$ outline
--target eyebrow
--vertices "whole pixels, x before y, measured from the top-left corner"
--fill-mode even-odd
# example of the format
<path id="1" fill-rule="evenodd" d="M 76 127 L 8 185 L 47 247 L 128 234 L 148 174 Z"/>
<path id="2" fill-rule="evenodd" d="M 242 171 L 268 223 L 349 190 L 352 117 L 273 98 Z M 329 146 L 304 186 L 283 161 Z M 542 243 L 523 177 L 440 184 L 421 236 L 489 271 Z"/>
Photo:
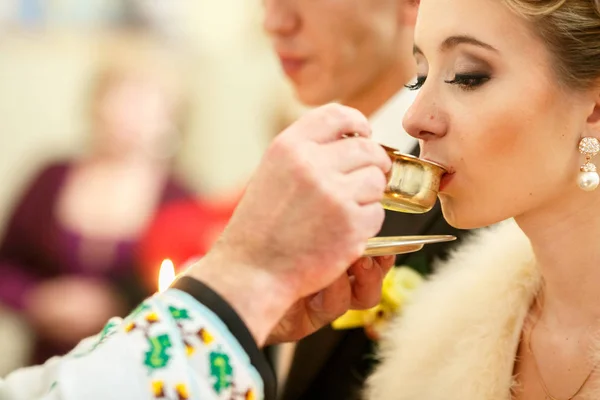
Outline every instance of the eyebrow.
<path id="1" fill-rule="evenodd" d="M 444 40 L 439 49 L 443 52 L 448 51 L 452 49 L 461 44 L 467 44 L 476 46 L 484 48 L 491 51 L 498 52 L 498 50 L 492 46 L 477 39 L 471 36 L 465 35 L 460 35 L 456 36 L 451 36 Z M 413 54 L 419 54 L 423 55 L 422 51 L 416 44 L 413 48 Z"/>

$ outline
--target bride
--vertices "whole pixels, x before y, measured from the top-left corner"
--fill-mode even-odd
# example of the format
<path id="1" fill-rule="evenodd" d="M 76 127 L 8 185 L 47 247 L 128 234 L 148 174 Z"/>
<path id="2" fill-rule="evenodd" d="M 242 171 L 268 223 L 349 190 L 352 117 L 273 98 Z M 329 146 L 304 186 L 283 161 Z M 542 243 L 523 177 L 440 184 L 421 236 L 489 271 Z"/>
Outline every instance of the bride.
<path id="1" fill-rule="evenodd" d="M 442 183 L 440 196 L 445 218 L 458 228 L 476 228 L 511 219 L 473 238 L 435 275 L 391 328 L 381 350 L 381 362 L 368 383 L 367 398 L 376 400 L 600 399 L 600 192 L 594 157 L 600 148 L 600 0 L 422 0 L 416 29 L 414 53 L 418 64 L 418 78 L 413 87 L 421 92 L 403 120 L 407 132 L 421 140 L 422 157 L 445 164 L 451 172 Z"/>

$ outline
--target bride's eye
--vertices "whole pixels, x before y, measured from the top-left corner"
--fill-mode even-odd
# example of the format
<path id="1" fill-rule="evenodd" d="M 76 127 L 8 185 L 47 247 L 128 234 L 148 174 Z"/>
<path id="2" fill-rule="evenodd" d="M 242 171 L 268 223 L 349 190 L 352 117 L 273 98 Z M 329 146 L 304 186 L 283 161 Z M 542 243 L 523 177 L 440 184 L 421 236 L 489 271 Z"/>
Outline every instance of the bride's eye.
<path id="1" fill-rule="evenodd" d="M 427 77 L 425 76 L 418 76 L 416 82 L 412 84 L 409 84 L 405 85 L 406 88 L 410 90 L 417 90 L 421 88 L 425 82 L 425 81 Z"/>
<path id="2" fill-rule="evenodd" d="M 446 80 L 445 82 L 449 84 L 457 85 L 465 90 L 473 90 L 490 80 L 490 75 L 486 74 L 456 74 L 452 80 Z"/>

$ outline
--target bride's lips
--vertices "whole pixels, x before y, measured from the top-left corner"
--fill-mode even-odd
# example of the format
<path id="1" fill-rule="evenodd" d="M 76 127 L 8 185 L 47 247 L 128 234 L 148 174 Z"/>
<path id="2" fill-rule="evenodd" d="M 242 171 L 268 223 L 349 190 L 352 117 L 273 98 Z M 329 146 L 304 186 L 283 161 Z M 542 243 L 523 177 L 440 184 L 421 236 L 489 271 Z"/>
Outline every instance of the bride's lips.
<path id="1" fill-rule="evenodd" d="M 439 190 L 441 193 L 449 184 L 452 180 L 454 176 L 454 173 L 446 173 L 441 177 L 440 181 L 440 185 Z"/>

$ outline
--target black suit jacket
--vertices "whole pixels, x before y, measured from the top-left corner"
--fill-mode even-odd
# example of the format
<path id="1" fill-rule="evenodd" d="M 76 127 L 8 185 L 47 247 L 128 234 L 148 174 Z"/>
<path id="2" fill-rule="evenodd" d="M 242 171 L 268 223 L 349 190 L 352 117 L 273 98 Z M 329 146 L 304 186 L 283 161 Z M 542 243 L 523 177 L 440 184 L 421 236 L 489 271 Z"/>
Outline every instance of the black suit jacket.
<path id="1" fill-rule="evenodd" d="M 365 380 L 374 365 L 373 355 L 375 350 L 375 345 L 365 334 L 363 328 L 337 331 L 327 327 L 298 342 L 292 364 L 284 387 L 280 389 L 280 399 L 285 400 L 358 400 Z M 458 241 L 427 245 L 419 252 L 397 256 L 396 265 L 409 265 L 424 274 L 431 273 L 431 263 L 437 259 L 444 259 L 451 248 L 459 244 L 467 231 L 458 230 L 448 225 L 444 220 L 439 203 L 427 214 L 406 214 L 386 210 L 386 217 L 382 228 L 378 236 L 448 234 L 458 236 Z"/>

